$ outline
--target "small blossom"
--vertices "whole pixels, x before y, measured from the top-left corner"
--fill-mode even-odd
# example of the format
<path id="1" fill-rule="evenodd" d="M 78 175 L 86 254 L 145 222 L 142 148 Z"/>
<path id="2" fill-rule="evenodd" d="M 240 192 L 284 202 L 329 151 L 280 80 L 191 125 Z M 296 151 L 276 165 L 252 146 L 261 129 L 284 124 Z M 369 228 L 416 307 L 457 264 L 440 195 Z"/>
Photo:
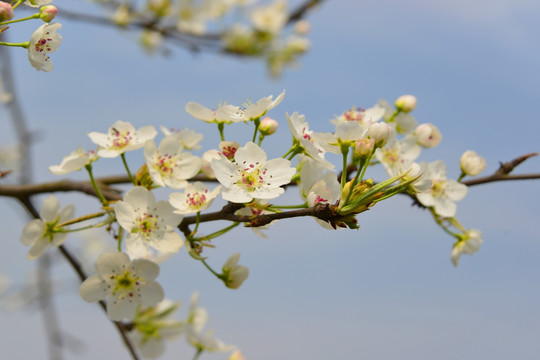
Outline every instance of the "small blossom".
<path id="1" fill-rule="evenodd" d="M 83 167 L 97 160 L 97 155 L 95 151 L 91 150 L 87 152 L 84 149 L 80 148 L 74 151 L 69 155 L 63 158 L 62 162 L 58 165 L 49 166 L 49 171 L 56 175 L 63 175 L 73 171 L 78 171 Z"/>
<path id="2" fill-rule="evenodd" d="M 209 123 L 224 123 L 229 124 L 235 122 L 241 122 L 245 120 L 242 110 L 238 106 L 230 105 L 225 105 L 221 106 L 216 110 L 211 110 L 197 103 L 193 102 L 190 102 L 185 106 L 185 110 L 192 116 L 197 119 L 202 120 Z"/>
<path id="3" fill-rule="evenodd" d="M 213 170 L 211 166 L 211 162 L 215 159 L 220 159 L 221 156 L 219 151 L 216 149 L 212 149 L 207 151 L 206 151 L 203 155 L 201 159 L 201 172 L 206 176 L 211 179 L 215 179 L 216 178 Z"/>
<path id="4" fill-rule="evenodd" d="M 162 140 L 158 149 L 153 141 L 147 141 L 144 148 L 144 155 L 150 176 L 153 182 L 161 186 L 168 186 L 174 189 L 179 189 L 184 188 L 188 184 L 187 180 L 195 175 L 199 172 L 201 159 L 186 152 L 182 152 L 182 146 L 179 141 L 177 133 L 166 137 Z"/>
<path id="5" fill-rule="evenodd" d="M 89 277 L 80 286 L 79 293 L 82 299 L 88 302 L 95 302 L 107 299 L 107 312 L 110 319 L 117 321 L 125 319 L 131 320 L 135 318 L 138 305 L 153 306 L 163 300 L 164 294 L 161 285 L 154 280 L 159 274 L 159 266 L 153 262 L 145 259 L 136 259 L 131 261 L 126 253 L 105 253 L 98 258 L 95 264 L 96 274 Z"/>
<path id="6" fill-rule="evenodd" d="M 430 191 L 417 194 L 417 199 L 425 206 L 429 207 L 433 206 L 436 213 L 441 216 L 446 217 L 452 217 L 456 214 L 457 207 L 454 202 L 463 199 L 466 195 L 468 190 L 467 186 L 456 181 L 455 180 L 447 179 L 446 172 L 446 167 L 442 159 L 428 164 L 424 163 L 421 165 L 424 176 L 432 181 L 432 185 Z"/>
<path id="7" fill-rule="evenodd" d="M 126 247 L 129 254 L 134 257 L 149 257 L 149 247 L 165 253 L 177 253 L 182 246 L 183 242 L 179 234 L 175 232 L 176 226 L 180 223 L 182 216 L 174 213 L 171 205 L 165 201 L 161 201 L 155 202 L 155 197 L 150 191 L 143 187 L 135 187 L 125 194 L 123 201 L 117 201 L 115 208 L 115 212 L 118 222 L 127 232 L 126 243 Z"/>
<path id="8" fill-rule="evenodd" d="M 383 165 L 389 176 L 394 176 L 399 173 L 403 172 L 406 167 L 405 165 L 415 160 L 420 155 L 421 149 L 412 135 L 407 135 L 401 140 L 394 138 L 387 143 L 385 147 L 376 149 L 375 155 L 377 158 Z"/>
<path id="9" fill-rule="evenodd" d="M 240 253 L 236 253 L 231 255 L 222 268 L 223 274 L 223 280 L 225 284 L 229 288 L 234 289 L 238 289 L 242 284 L 249 276 L 249 269 L 246 267 L 238 264 Z"/>
<path id="10" fill-rule="evenodd" d="M 287 184 L 295 173 L 295 169 L 290 167 L 290 161 L 282 158 L 274 159 L 267 161 L 267 156 L 265 151 L 252 142 L 248 142 L 244 147 L 239 148 L 234 157 L 235 162 L 233 163 L 224 156 L 217 160 L 213 160 L 211 165 L 217 179 L 225 188 L 222 192 L 223 199 L 233 202 L 240 203 L 250 202 L 253 199 L 271 199 L 280 196 L 284 191 L 281 185 Z"/>
<path id="11" fill-rule="evenodd" d="M 218 146 L 220 153 L 228 159 L 228 160 L 233 161 L 237 150 L 241 147 L 241 145 L 235 141 L 221 141 Z"/>
<path id="12" fill-rule="evenodd" d="M 173 193 L 169 195 L 169 201 L 175 209 L 174 212 L 183 215 L 193 214 L 204 210 L 209 207 L 220 192 L 221 186 L 218 187 L 211 191 L 201 182 L 196 182 L 192 184 L 188 184 L 183 193 Z"/>
<path id="13" fill-rule="evenodd" d="M 415 96 L 411 95 L 402 95 L 395 101 L 395 105 L 398 110 L 405 112 L 409 112 L 415 109 L 415 108 L 417 104 L 417 99 Z"/>
<path id="14" fill-rule="evenodd" d="M 318 204 L 333 204 L 340 199 L 341 193 L 341 188 L 340 184 L 337 180 L 337 176 L 333 172 L 328 172 L 312 186 L 306 198 L 309 206 L 312 207 Z M 326 229 L 331 230 L 336 228 L 329 223 L 316 218 L 317 223 Z"/>
<path id="15" fill-rule="evenodd" d="M 287 4 L 285 0 L 278 0 L 266 6 L 262 6 L 253 10 L 250 15 L 250 19 L 256 29 L 260 31 L 275 34 L 279 32 L 285 25 L 288 19 Z"/>
<path id="16" fill-rule="evenodd" d="M 354 107 L 349 110 L 345 111 L 339 116 L 330 122 L 336 125 L 342 122 L 351 122 L 353 121 L 359 123 L 363 129 L 367 129 L 372 123 L 378 122 L 382 118 L 385 113 L 385 108 L 377 104 L 373 107 L 367 109 L 359 108 L 361 107 L 355 109 Z"/>
<path id="17" fill-rule="evenodd" d="M 378 122 L 370 125 L 367 132 L 368 137 L 375 141 L 375 147 L 379 148 L 384 146 L 388 142 L 391 133 L 389 125 L 383 122 Z"/>
<path id="18" fill-rule="evenodd" d="M 372 152 L 375 147 L 375 140 L 371 138 L 367 138 L 363 137 L 358 139 L 355 143 L 355 153 L 357 157 L 364 158 L 364 159 L 371 155 Z"/>
<path id="19" fill-rule="evenodd" d="M 463 234 L 462 238 L 457 241 L 454 245 L 453 249 L 451 253 L 451 259 L 454 266 L 457 266 L 461 255 L 464 253 L 471 255 L 478 251 L 483 242 L 481 230 L 471 229 Z"/>
<path id="20" fill-rule="evenodd" d="M 165 126 L 159 126 L 164 135 L 166 136 L 174 134 L 178 134 L 178 139 L 181 144 L 185 149 L 190 150 L 197 150 L 201 149 L 201 145 L 199 144 L 203 138 L 203 134 L 197 133 L 196 131 L 185 128 L 182 130 L 167 129 Z"/>
<path id="21" fill-rule="evenodd" d="M 269 117 L 265 117 L 261 122 L 259 129 L 262 135 L 267 136 L 275 133 L 279 125 L 277 121 Z"/>
<path id="22" fill-rule="evenodd" d="M 0 2 L 0 22 L 6 21 L 12 19 L 14 14 L 13 15 L 13 10 L 11 5 L 9 4 L 4 2 Z"/>
<path id="23" fill-rule="evenodd" d="M 75 209 L 73 204 L 68 205 L 64 208 L 60 210 L 60 203 L 56 197 L 50 194 L 43 202 L 40 212 L 40 219 L 35 219 L 28 223 L 23 229 L 19 240 L 26 246 L 32 246 L 27 256 L 28 260 L 33 260 L 43 254 L 49 245 L 53 247 L 59 247 L 66 239 L 68 234 L 58 232 L 56 226 L 65 222 L 73 217 Z"/>
<path id="24" fill-rule="evenodd" d="M 27 0 L 23 3 L 26 5 L 30 7 L 36 8 L 41 7 L 48 4 L 52 2 L 54 0 Z"/>
<path id="25" fill-rule="evenodd" d="M 324 157 L 326 150 L 324 146 L 327 139 L 323 136 L 319 137 L 314 132 L 309 129 L 309 125 L 305 119 L 305 115 L 301 115 L 297 112 L 295 112 L 291 115 L 286 113 L 287 122 L 293 138 L 298 142 L 308 156 L 315 160 L 319 161 L 324 164 L 325 168 L 329 169 L 333 169 L 334 167 L 331 163 L 324 159 Z M 330 135 L 325 137 L 331 137 Z"/>
<path id="26" fill-rule="evenodd" d="M 143 147 L 147 141 L 152 140 L 157 134 L 157 132 L 153 126 L 144 126 L 137 131 L 130 122 L 117 121 L 109 129 L 107 134 L 94 132 L 88 134 L 92 142 L 93 142 L 99 146 L 97 153 L 98 156 L 106 158 L 112 158 L 117 157 L 128 151 L 136 150 Z"/>
<path id="27" fill-rule="evenodd" d="M 432 148 L 438 145 L 442 139 L 442 135 L 438 129 L 435 125 L 429 123 L 425 123 L 418 126 L 413 134 L 415 136 L 417 143 L 421 146 L 425 148 Z"/>
<path id="28" fill-rule="evenodd" d="M 54 19 L 58 12 L 58 10 L 55 6 L 51 5 L 47 5 L 40 8 L 40 19 L 47 23 L 48 23 Z"/>
<path id="29" fill-rule="evenodd" d="M 294 26 L 294 30 L 297 34 L 304 35 L 308 34 L 311 30 L 311 26 L 310 22 L 304 19 L 300 19 L 300 20 L 296 22 Z"/>
<path id="30" fill-rule="evenodd" d="M 270 110 L 279 104 L 283 99 L 285 95 L 285 89 L 275 98 L 277 99 L 273 100 L 273 95 L 268 96 L 260 99 L 255 103 L 247 105 L 243 111 L 244 116 L 246 120 L 251 120 L 258 119 L 266 114 Z"/>
<path id="31" fill-rule="evenodd" d="M 395 117 L 395 130 L 400 134 L 408 134 L 412 133 L 417 126 L 418 124 L 414 116 L 404 112 L 399 112 Z"/>
<path id="32" fill-rule="evenodd" d="M 28 48 L 28 58 L 32 66 L 39 71 L 49 72 L 54 68 L 48 54 L 56 51 L 60 45 L 63 37 L 55 32 L 63 26 L 58 23 L 45 23 L 36 30 L 31 37 Z"/>
<path id="33" fill-rule="evenodd" d="M 466 175 L 472 176 L 476 176 L 480 174 L 485 168 L 487 164 L 485 158 L 482 157 L 475 152 L 470 150 L 464 152 L 460 159 L 460 164 L 462 172 Z"/>

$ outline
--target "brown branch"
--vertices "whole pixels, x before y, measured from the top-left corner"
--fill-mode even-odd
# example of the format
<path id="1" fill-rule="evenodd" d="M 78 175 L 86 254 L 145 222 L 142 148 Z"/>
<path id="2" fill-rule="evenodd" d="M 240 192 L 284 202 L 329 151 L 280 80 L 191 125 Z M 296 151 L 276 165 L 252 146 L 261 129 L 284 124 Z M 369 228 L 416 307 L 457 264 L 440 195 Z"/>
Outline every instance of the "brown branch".
<path id="1" fill-rule="evenodd" d="M 322 3 L 325 0 L 307 0 L 306 2 L 301 5 L 294 11 L 290 14 L 287 23 L 288 25 L 294 22 L 296 22 L 304 18 L 308 10 L 309 10 Z"/>
<path id="2" fill-rule="evenodd" d="M 461 182 L 468 186 L 472 186 L 482 184 L 498 181 L 525 180 L 540 179 L 540 174 L 529 174 L 509 175 L 515 168 L 528 159 L 535 156 L 538 156 L 538 153 L 530 153 L 518 157 L 512 160 L 505 163 L 500 163 L 500 168 L 491 175 L 487 176 L 464 181 Z"/>

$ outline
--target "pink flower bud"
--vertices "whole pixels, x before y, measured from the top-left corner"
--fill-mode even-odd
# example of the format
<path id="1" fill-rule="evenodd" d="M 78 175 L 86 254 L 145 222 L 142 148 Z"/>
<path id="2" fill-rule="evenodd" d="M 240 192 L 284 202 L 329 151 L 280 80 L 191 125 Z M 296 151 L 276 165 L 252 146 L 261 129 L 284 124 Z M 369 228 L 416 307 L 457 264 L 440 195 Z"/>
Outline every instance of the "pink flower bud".
<path id="1" fill-rule="evenodd" d="M 51 5 L 47 5 L 40 8 L 40 19 L 48 23 L 54 19 L 58 12 L 58 10 L 55 6 Z"/>
<path id="2" fill-rule="evenodd" d="M 6 21 L 11 19 L 12 17 L 13 19 L 13 10 L 11 5 L 7 3 L 3 2 L 0 2 L 0 21 Z"/>
<path id="3" fill-rule="evenodd" d="M 442 139 L 442 136 L 440 132 L 434 125 L 429 123 L 425 123 L 418 126 L 414 132 L 414 135 L 418 144 L 425 148 L 432 148 L 438 145 Z"/>
<path id="4" fill-rule="evenodd" d="M 390 130 L 391 130 L 389 125 L 383 122 L 378 122 L 370 125 L 368 132 L 368 137 L 374 140 L 376 148 L 382 148 L 388 141 L 390 137 Z"/>
<path id="5" fill-rule="evenodd" d="M 261 122 L 259 126 L 259 130 L 262 134 L 266 136 L 275 133 L 279 125 L 277 121 L 269 117 L 265 117 Z"/>
<path id="6" fill-rule="evenodd" d="M 417 99 L 415 96 L 411 95 L 402 95 L 395 101 L 395 105 L 398 110 L 405 112 L 409 112 L 415 109 L 415 108 L 417 104 Z"/>
<path id="7" fill-rule="evenodd" d="M 369 156 L 373 150 L 375 145 L 375 140 L 370 138 L 364 138 L 364 137 L 356 140 L 355 147 L 355 154 L 361 158 L 365 158 Z"/>

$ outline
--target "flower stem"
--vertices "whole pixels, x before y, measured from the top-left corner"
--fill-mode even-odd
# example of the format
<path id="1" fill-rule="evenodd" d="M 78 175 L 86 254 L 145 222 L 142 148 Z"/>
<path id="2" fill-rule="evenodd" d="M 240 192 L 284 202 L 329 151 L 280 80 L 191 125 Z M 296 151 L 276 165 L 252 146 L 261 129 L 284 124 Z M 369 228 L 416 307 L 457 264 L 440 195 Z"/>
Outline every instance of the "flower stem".
<path id="1" fill-rule="evenodd" d="M 343 166 L 341 180 L 341 189 L 343 189 L 345 185 L 347 177 L 347 161 L 349 149 L 349 147 L 344 147 L 342 146 L 341 150 L 343 157 Z"/>
<path id="2" fill-rule="evenodd" d="M 256 138 L 256 137 L 260 123 L 260 118 L 258 118 L 254 120 L 255 128 L 252 140 L 252 142 L 255 142 Z"/>
<path id="3" fill-rule="evenodd" d="M 127 172 L 129 178 L 132 183 L 135 184 L 134 179 L 130 171 L 125 157 L 125 153 L 122 153 L 121 155 L 122 161 Z"/>
<path id="4" fill-rule="evenodd" d="M 93 165 L 89 164 L 85 166 L 85 167 L 89 175 L 91 183 L 98 197 L 101 201 L 103 205 L 104 206 L 108 206 L 109 202 L 108 201 L 104 196 L 98 186 L 93 176 L 92 170 L 92 166 Z"/>
<path id="5" fill-rule="evenodd" d="M 195 354 L 193 358 L 193 360 L 197 360 L 200 356 L 202 354 L 203 350 L 202 348 L 198 348 L 196 353 Z"/>
<path id="6" fill-rule="evenodd" d="M 28 20 L 36 19 L 40 17 L 40 16 L 39 12 L 28 17 L 19 19 L 2 22 L 0 22 L 0 25 L 5 25 L 20 22 Z"/>
<path id="7" fill-rule="evenodd" d="M 6 46 L 19 47 L 28 48 L 30 44 L 29 42 L 18 43 L 14 43 L 0 42 L 0 45 Z"/>
<path id="8" fill-rule="evenodd" d="M 117 246 L 118 252 L 122 252 L 121 243 L 122 245 L 123 234 L 123 230 L 125 230 L 121 227 L 119 227 L 117 242 Z"/>
<path id="9" fill-rule="evenodd" d="M 219 122 L 218 125 L 218 130 L 220 134 L 221 141 L 225 141 L 224 132 L 224 126 L 225 124 L 221 122 Z"/>
<path id="10" fill-rule="evenodd" d="M 99 213 L 95 213 L 86 215 L 67 221 L 56 226 L 58 228 L 70 225 L 88 220 L 103 216 L 107 214 L 107 212 L 97 212 Z"/>
<path id="11" fill-rule="evenodd" d="M 192 241 L 199 241 L 210 240 L 214 238 L 218 237 L 226 233 L 240 224 L 239 222 L 236 222 L 231 225 L 215 232 L 208 235 L 204 236 L 200 238 L 192 238 Z"/>
<path id="12" fill-rule="evenodd" d="M 207 269 L 219 279 L 222 280 L 222 275 L 217 273 L 217 272 L 212 269 L 206 262 L 204 259 L 199 260 L 202 262 Z"/>
<path id="13" fill-rule="evenodd" d="M 12 6 L 13 11 L 14 10 L 21 4 L 26 0 L 18 0 L 16 4 Z"/>

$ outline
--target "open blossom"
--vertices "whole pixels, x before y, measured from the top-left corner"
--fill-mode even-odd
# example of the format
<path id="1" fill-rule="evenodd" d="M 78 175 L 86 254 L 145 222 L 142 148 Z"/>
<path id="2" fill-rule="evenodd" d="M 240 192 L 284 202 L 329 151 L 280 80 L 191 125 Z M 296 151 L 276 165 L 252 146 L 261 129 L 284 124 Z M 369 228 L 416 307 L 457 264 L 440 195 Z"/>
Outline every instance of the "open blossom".
<path id="1" fill-rule="evenodd" d="M 214 159 L 218 159 L 221 157 L 220 152 L 216 149 L 210 149 L 212 150 L 207 150 L 203 155 L 201 159 L 201 172 L 207 177 L 211 179 L 215 179 L 215 175 L 213 170 L 211 167 L 211 163 Z"/>
<path id="2" fill-rule="evenodd" d="M 150 176 L 153 182 L 161 186 L 168 186 L 174 189 L 179 189 L 184 188 L 188 184 L 187 180 L 195 175 L 199 172 L 201 166 L 201 162 L 200 158 L 182 150 L 182 146 L 179 141 L 177 133 L 166 137 L 162 140 L 158 149 L 153 141 L 147 141 L 144 150 L 144 155 Z"/>
<path id="3" fill-rule="evenodd" d="M 197 133 L 196 131 L 185 128 L 182 130 L 167 129 L 165 126 L 159 126 L 164 135 L 167 136 L 174 134 L 177 134 L 179 142 L 185 149 L 190 150 L 198 150 L 201 148 L 200 143 L 203 138 L 203 134 Z"/>
<path id="4" fill-rule="evenodd" d="M 310 207 L 312 207 L 318 204 L 333 204 L 340 199 L 341 193 L 341 188 L 336 176 L 333 172 L 328 172 L 312 186 L 307 196 L 307 202 Z M 332 230 L 336 229 L 330 223 L 316 218 L 317 223 L 327 229 Z"/>
<path id="5" fill-rule="evenodd" d="M 250 15 L 250 19 L 256 29 L 260 31 L 275 34 L 283 28 L 287 22 L 288 18 L 287 3 L 283 0 L 276 0 L 271 4 L 259 7 L 253 10 Z"/>
<path id="6" fill-rule="evenodd" d="M 275 98 L 277 99 L 273 100 L 273 95 L 268 96 L 260 99 L 257 102 L 247 105 L 243 111 L 246 120 L 252 120 L 261 118 L 263 116 L 270 110 L 279 104 L 283 99 L 285 95 L 285 89 Z"/>
<path id="7" fill-rule="evenodd" d="M 323 146 L 325 141 L 328 136 L 319 136 L 309 129 L 309 125 L 305 119 L 305 115 L 301 115 L 295 111 L 292 115 L 286 114 L 287 121 L 293 138 L 295 139 L 304 150 L 306 154 L 313 159 L 322 162 L 325 168 L 330 170 L 334 168 L 333 164 L 323 158 L 326 150 Z"/>
<path id="8" fill-rule="evenodd" d="M 330 121 L 335 125 L 336 125 L 342 122 L 349 122 L 353 121 L 358 123 L 364 128 L 362 129 L 367 129 L 371 124 L 377 122 L 384 116 L 385 112 L 385 108 L 376 104 L 375 106 L 367 109 L 359 108 L 353 108 L 349 110 L 345 111 L 338 117 Z"/>
<path id="9" fill-rule="evenodd" d="M 50 72 L 53 68 L 52 62 L 50 61 L 49 54 L 55 52 L 61 44 L 62 38 L 63 37 L 55 32 L 62 27 L 60 23 L 45 23 L 36 30 L 31 37 L 28 48 L 28 58 L 32 67 L 39 71 Z"/>
<path id="10" fill-rule="evenodd" d="M 175 229 L 182 219 L 182 216 L 174 213 L 171 205 L 165 201 L 161 201 L 155 202 L 155 198 L 152 192 L 143 187 L 135 187 L 125 194 L 123 201 L 118 201 L 115 207 L 115 211 L 118 222 L 127 232 L 126 241 L 127 252 L 134 257 L 149 257 L 149 247 L 165 253 L 177 253 L 182 246 L 183 242 L 179 234 L 175 232 Z"/>
<path id="11" fill-rule="evenodd" d="M 206 186 L 203 182 L 196 182 L 192 184 L 188 184 L 183 193 L 172 193 L 169 197 L 169 201 L 174 208 L 175 213 L 184 215 L 197 213 L 206 209 L 209 207 L 220 192 L 221 186 L 218 187 L 211 191 Z"/>
<path id="12" fill-rule="evenodd" d="M 238 262 L 240 257 L 240 253 L 236 253 L 231 255 L 223 266 L 222 269 L 224 277 L 224 282 L 227 287 L 233 289 L 238 289 L 242 284 L 249 276 L 249 270 L 246 266 L 238 265 Z"/>
<path id="13" fill-rule="evenodd" d="M 196 119 L 202 120 L 209 123 L 227 123 L 240 122 L 245 121 L 244 115 L 242 110 L 238 106 L 230 105 L 225 105 L 221 106 L 216 110 L 211 110 L 195 102 L 190 102 L 185 106 L 185 110 L 192 116 Z"/>
<path id="14" fill-rule="evenodd" d="M 99 146 L 97 153 L 98 156 L 106 158 L 112 158 L 117 157 L 126 152 L 138 149 L 143 147 L 147 141 L 152 140 L 157 134 L 157 132 L 153 126 L 149 125 L 136 130 L 132 124 L 128 122 L 118 121 L 109 129 L 107 134 L 95 132 L 92 132 L 88 134 L 92 142 L 93 142 Z"/>
<path id="15" fill-rule="evenodd" d="M 447 179 L 446 172 L 446 167 L 442 159 L 428 164 L 424 163 L 421 164 L 424 176 L 432 181 L 432 185 L 430 191 L 417 194 L 417 199 L 425 206 L 429 207 L 433 206 L 437 214 L 444 217 L 452 217 L 456 214 L 457 207 L 454 202 L 463 199 L 466 195 L 468 190 L 467 186 L 456 181 L 455 180 Z"/>
<path id="16" fill-rule="evenodd" d="M 406 167 L 420 155 L 421 149 L 419 145 L 416 142 L 415 138 L 409 135 L 401 140 L 394 138 L 389 141 L 383 148 L 377 148 L 375 155 L 378 160 L 382 163 L 389 176 L 393 177 L 404 171 Z"/>
<path id="17" fill-rule="evenodd" d="M 153 307 L 141 308 L 137 310 L 136 316 L 133 322 L 134 328 L 129 334 L 135 345 L 143 357 L 149 359 L 154 359 L 159 357 L 165 350 L 165 341 L 170 340 L 174 340 L 179 337 L 183 330 L 183 323 L 174 318 L 177 309 L 181 304 L 165 299 Z"/>
<path id="18" fill-rule="evenodd" d="M 79 291 L 81 298 L 89 303 L 107 299 L 107 312 L 110 319 L 117 321 L 124 319 L 133 320 L 138 306 L 154 306 L 163 299 L 164 293 L 161 285 L 154 280 L 159 274 L 159 266 L 150 260 L 140 259 L 130 260 L 126 253 L 103 253 L 95 263 L 96 274 L 89 277 L 81 284 Z"/>
<path id="19" fill-rule="evenodd" d="M 75 209 L 73 204 L 68 205 L 64 208 L 60 210 L 60 203 L 56 197 L 50 194 L 43 202 L 40 212 L 40 219 L 35 219 L 28 223 L 23 229 L 19 240 L 26 246 L 32 246 L 28 254 L 28 260 L 34 260 L 45 252 L 48 246 L 59 247 L 66 239 L 68 234 L 64 233 L 55 232 L 57 225 L 65 222 L 73 217 Z"/>
<path id="20" fill-rule="evenodd" d="M 281 195 L 284 191 L 281 185 L 287 184 L 295 173 L 296 169 L 290 167 L 290 161 L 280 158 L 267 161 L 267 156 L 264 150 L 252 142 L 248 142 L 245 146 L 238 149 L 234 157 L 234 163 L 223 156 L 219 159 L 213 160 L 211 165 L 217 179 L 224 187 L 222 194 L 223 199 L 237 203 L 243 203 L 251 201 L 253 199 L 272 199 Z"/>
<path id="21" fill-rule="evenodd" d="M 95 151 L 91 150 L 87 152 L 84 149 L 80 148 L 74 151 L 69 155 L 63 158 L 62 162 L 58 165 L 49 166 L 49 171 L 56 175 L 63 175 L 73 171 L 77 171 L 94 161 L 96 161 L 98 157 Z"/>
<path id="22" fill-rule="evenodd" d="M 486 165 L 486 160 L 475 152 L 470 150 L 464 152 L 460 159 L 460 165 L 463 173 L 470 176 L 474 176 L 478 175 L 485 169 Z"/>
<path id="23" fill-rule="evenodd" d="M 483 242 L 481 230 L 471 229 L 466 231 L 462 238 L 455 243 L 453 249 L 451 253 L 451 259 L 454 266 L 457 266 L 461 255 L 464 253 L 471 255 L 478 251 Z"/>

